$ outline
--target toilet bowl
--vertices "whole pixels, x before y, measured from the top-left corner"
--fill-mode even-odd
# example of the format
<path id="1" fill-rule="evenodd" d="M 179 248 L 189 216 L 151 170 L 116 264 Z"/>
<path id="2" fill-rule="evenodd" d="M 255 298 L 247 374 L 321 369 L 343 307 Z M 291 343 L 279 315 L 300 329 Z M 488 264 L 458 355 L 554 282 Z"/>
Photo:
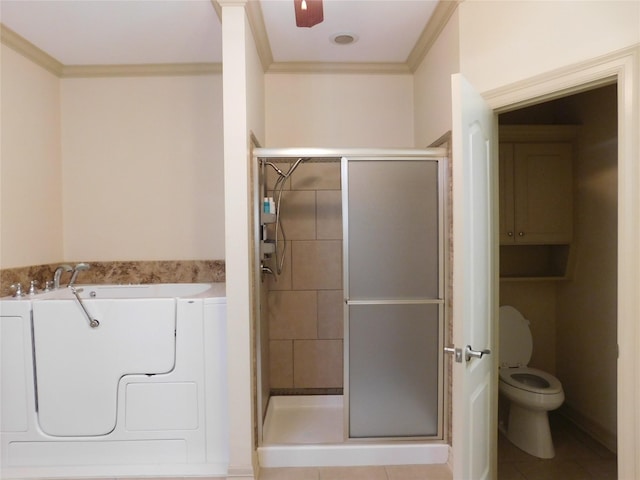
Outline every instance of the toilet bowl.
<path id="1" fill-rule="evenodd" d="M 509 401 L 509 414 L 505 435 L 511 442 L 527 453 L 540 458 L 553 458 L 555 454 L 548 419 L 548 412 L 561 406 L 564 400 L 564 394 L 561 383 L 555 376 L 538 369 L 527 367 L 533 350 L 533 343 L 529 323 L 518 310 L 511 306 L 501 306 L 500 311 L 500 358 L 499 393 Z"/>

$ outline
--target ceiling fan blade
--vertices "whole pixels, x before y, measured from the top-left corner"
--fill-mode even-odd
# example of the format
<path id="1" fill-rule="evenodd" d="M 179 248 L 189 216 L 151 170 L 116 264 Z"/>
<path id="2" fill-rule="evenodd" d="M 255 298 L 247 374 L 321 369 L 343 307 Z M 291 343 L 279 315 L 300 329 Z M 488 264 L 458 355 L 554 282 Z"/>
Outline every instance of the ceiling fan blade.
<path id="1" fill-rule="evenodd" d="M 311 27 L 322 22 L 323 20 L 323 7 L 322 0 L 294 0 L 294 7 L 297 27 Z M 302 8 L 306 5 L 306 9 Z"/>

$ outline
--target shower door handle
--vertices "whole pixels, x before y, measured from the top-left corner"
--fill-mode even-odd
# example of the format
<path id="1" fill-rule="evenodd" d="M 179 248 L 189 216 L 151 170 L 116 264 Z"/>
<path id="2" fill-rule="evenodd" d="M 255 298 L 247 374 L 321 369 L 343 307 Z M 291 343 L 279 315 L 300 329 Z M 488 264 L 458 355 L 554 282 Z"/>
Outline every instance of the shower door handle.
<path id="1" fill-rule="evenodd" d="M 473 358 L 477 358 L 479 359 L 486 355 L 490 354 L 492 352 L 488 349 L 478 350 L 471 349 L 473 348 L 469 345 L 468 344 L 465 348 L 465 361 L 468 362 Z"/>

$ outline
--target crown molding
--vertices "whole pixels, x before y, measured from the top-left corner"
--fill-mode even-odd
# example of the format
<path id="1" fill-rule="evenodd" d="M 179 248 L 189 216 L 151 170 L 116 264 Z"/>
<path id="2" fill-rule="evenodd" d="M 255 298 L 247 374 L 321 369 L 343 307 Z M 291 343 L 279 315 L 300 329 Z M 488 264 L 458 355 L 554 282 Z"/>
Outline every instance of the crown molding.
<path id="1" fill-rule="evenodd" d="M 274 61 L 270 44 L 266 30 L 264 19 L 261 7 L 259 1 L 247 2 L 246 11 L 247 19 L 254 37 L 254 43 L 264 71 L 267 71 Z"/>
<path id="2" fill-rule="evenodd" d="M 16 33 L 4 25 L 0 24 L 1 43 L 27 58 L 39 66 L 60 78 L 74 78 L 144 76 L 185 76 L 213 74 L 220 74 L 223 66 L 219 63 L 151 64 L 119 65 L 65 65 Z"/>
<path id="3" fill-rule="evenodd" d="M 410 74 L 416 70 L 456 9 L 460 0 L 441 0 L 405 63 L 349 63 L 327 62 L 274 62 L 271 48 L 265 26 L 260 2 L 243 0 L 210 0 L 219 18 L 221 18 L 222 5 L 231 5 L 244 6 L 248 22 L 254 37 L 256 47 L 264 72 L 269 73 L 333 73 L 356 74 Z M 48 71 L 61 78 L 121 77 L 128 76 L 150 76 L 218 74 L 223 71 L 220 63 L 119 65 L 65 65 L 5 26 L 0 24 L 1 42 Z"/>
<path id="4" fill-rule="evenodd" d="M 286 73 L 304 73 L 357 74 L 410 74 L 412 73 L 406 63 L 360 63 L 304 62 L 275 62 L 270 65 L 265 73 L 273 73 L 277 74 Z"/>
<path id="5" fill-rule="evenodd" d="M 217 16 L 221 23 L 222 21 L 222 8 L 218 0 L 211 0 L 211 3 L 217 15 Z"/>
<path id="6" fill-rule="evenodd" d="M 248 20 L 253 33 L 257 51 L 265 73 L 370 73 L 397 74 L 414 73 L 452 16 L 461 0 L 441 0 L 410 53 L 405 63 L 358 63 L 290 62 L 274 62 L 273 57 L 264 22 L 260 2 L 247 2 L 245 7 Z"/>
<path id="7" fill-rule="evenodd" d="M 4 25 L 0 23 L 0 42 L 18 53 L 22 55 L 56 76 L 60 77 L 63 69 L 63 64 L 56 59 Z"/>
<path id="8" fill-rule="evenodd" d="M 186 76 L 216 74 L 221 74 L 222 70 L 222 63 L 186 63 L 184 64 L 142 64 L 120 65 L 71 65 L 62 67 L 61 78 L 84 78 L 107 77 L 133 77 L 156 76 Z"/>
<path id="9" fill-rule="evenodd" d="M 433 45 L 455 11 L 461 0 L 440 0 L 433 14 L 425 27 L 408 57 L 406 63 L 411 72 L 415 72 L 423 60 L 430 49 Z"/>

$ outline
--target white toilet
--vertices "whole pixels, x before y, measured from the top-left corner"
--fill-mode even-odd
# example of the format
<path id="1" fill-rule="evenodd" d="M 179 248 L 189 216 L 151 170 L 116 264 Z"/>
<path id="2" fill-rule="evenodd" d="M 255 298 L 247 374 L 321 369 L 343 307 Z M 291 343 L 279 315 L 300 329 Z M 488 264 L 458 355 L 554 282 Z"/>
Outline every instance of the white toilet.
<path id="1" fill-rule="evenodd" d="M 500 327 L 499 340 L 500 371 L 499 376 L 499 391 L 509 402 L 509 415 L 505 433 L 510 441 L 524 451 L 539 458 L 553 458 L 555 454 L 549 424 L 547 412 L 559 408 L 564 400 L 564 393 L 560 381 L 552 375 L 540 370 L 527 367 L 533 351 L 533 343 L 529 323 L 518 310 L 511 306 L 501 306 L 499 314 Z"/>

